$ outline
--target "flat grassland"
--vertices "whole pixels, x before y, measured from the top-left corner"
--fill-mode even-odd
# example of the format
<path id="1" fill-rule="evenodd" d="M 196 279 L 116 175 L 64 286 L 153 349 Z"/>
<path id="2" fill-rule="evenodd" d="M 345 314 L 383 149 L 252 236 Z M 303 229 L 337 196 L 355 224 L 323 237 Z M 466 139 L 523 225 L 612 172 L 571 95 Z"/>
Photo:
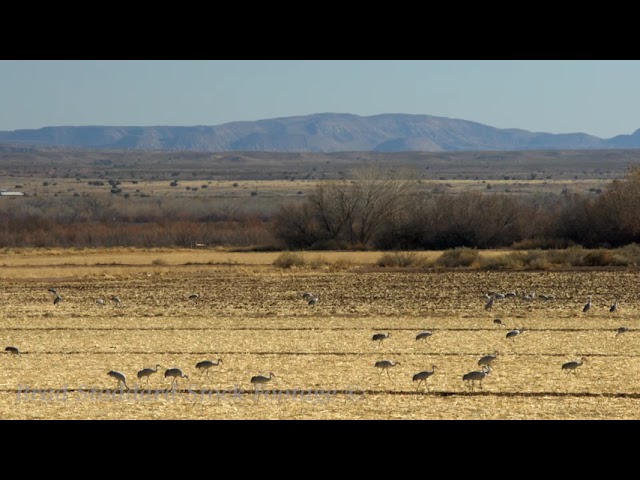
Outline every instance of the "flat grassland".
<path id="1" fill-rule="evenodd" d="M 0 419 L 640 419 L 640 366 L 638 273 L 637 269 L 517 272 L 450 270 L 390 270 L 374 266 L 380 252 L 304 252 L 305 256 L 325 258 L 321 269 L 278 269 L 271 265 L 279 253 L 244 253 L 220 251 L 119 249 L 115 250 L 1 250 L 0 333 L 4 346 L 18 346 L 22 355 L 1 352 L 2 376 L 0 383 Z M 498 351 L 491 374 L 474 387 L 461 379 L 465 373 L 478 369 L 479 357 Z M 537 292 L 530 302 L 517 297 L 496 301 L 491 310 L 485 310 L 486 292 Z M 187 376 L 173 386 L 162 374 L 169 367 L 180 367 Z M 117 389 L 116 381 L 106 375 L 110 369 L 125 373 L 130 390 Z M 140 386 L 136 371 L 158 364 L 162 367 Z M 273 379 L 254 392 L 250 377 L 273 372 Z M 426 386 L 412 381 L 413 374 L 437 366 Z M 205 375 L 194 369 L 197 361 L 223 359 Z M 573 374 L 561 369 L 561 364 L 584 357 L 586 361 Z M 400 363 L 386 372 L 374 367 L 376 361 L 386 359 Z M 310 306 L 301 296 L 306 291 L 318 294 L 319 302 Z M 373 333 L 390 332 L 390 337 L 380 343 L 372 341 Z M 417 341 L 415 336 L 425 329 L 433 332 L 429 339 Z M 63 300 L 55 306 L 49 288 L 55 288 Z M 506 332 L 515 327 L 526 330 L 511 340 Z M 581 310 L 591 294 L 593 307 L 585 313 Z M 609 306 L 617 299 L 619 310 L 610 314 Z M 109 300 L 115 294 L 121 298 L 120 306 Z M 617 336 L 617 328 L 624 326 L 630 330 Z M 543 300 L 541 294 L 554 295 L 554 300 Z"/>

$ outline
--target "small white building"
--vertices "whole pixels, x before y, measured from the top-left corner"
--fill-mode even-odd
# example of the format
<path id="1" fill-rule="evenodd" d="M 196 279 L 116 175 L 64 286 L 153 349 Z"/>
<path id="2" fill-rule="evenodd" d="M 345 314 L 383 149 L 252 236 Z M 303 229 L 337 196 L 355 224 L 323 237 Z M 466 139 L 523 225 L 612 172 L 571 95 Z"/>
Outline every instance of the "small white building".
<path id="1" fill-rule="evenodd" d="M 0 190 L 0 196 L 24 196 L 25 194 L 23 192 L 13 191 L 4 190 Z"/>

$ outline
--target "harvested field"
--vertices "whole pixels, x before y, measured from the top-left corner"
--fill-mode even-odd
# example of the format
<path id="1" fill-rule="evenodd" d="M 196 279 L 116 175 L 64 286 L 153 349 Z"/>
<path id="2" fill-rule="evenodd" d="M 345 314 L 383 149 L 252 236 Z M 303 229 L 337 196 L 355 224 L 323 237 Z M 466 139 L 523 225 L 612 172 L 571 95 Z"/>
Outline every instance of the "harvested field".
<path id="1" fill-rule="evenodd" d="M 437 271 L 386 271 L 352 256 L 353 266 L 339 270 L 279 270 L 268 264 L 261 253 L 245 253 L 233 263 L 221 264 L 207 252 L 181 252 L 180 262 L 168 252 L 165 265 L 117 260 L 123 252 L 102 251 L 98 262 L 90 256 L 63 252 L 44 254 L 12 252 L 0 255 L 3 272 L 0 293 L 0 347 L 17 346 L 22 355 L 3 354 L 0 387 L 0 417 L 4 419 L 640 419 L 640 367 L 638 273 L 635 269 L 528 272 Z M 465 373 L 479 369 L 478 358 L 499 351 L 490 374 L 474 387 L 461 379 Z M 511 292 L 537 292 L 535 299 L 509 298 L 495 301 L 491 310 L 485 310 L 486 292 Z M 161 373 L 169 367 L 179 367 L 189 376 L 173 386 Z M 125 373 L 130 391 L 117 389 L 116 381 L 106 375 L 110 369 Z M 194 368 L 197 361 L 223 359 L 204 376 Z M 163 367 L 140 385 L 135 372 L 158 364 Z M 412 382 L 413 374 L 438 366 L 425 385 Z M 251 376 L 274 374 L 272 380 L 254 391 Z M 587 359 L 574 373 L 561 370 L 562 363 L 583 358 Z M 384 372 L 373 365 L 384 358 L 400 363 Z M 318 295 L 319 302 L 311 307 L 301 296 L 308 291 Z M 373 343 L 373 333 L 391 332 L 389 339 Z M 513 339 L 506 339 L 506 332 L 515 327 L 526 329 Z M 156 259 L 162 252 L 139 252 L 137 258 Z M 49 288 L 55 288 L 63 300 L 55 306 Z M 419 342 L 416 335 L 427 328 L 433 335 Z M 581 312 L 589 294 L 593 298 L 590 312 Z M 608 307 L 617 299 L 619 310 L 611 314 Z M 619 326 L 629 327 L 626 333 L 615 335 Z M 121 297 L 120 306 L 109 300 L 114 295 Z M 541 299 L 541 293 L 555 296 L 552 300 Z"/>

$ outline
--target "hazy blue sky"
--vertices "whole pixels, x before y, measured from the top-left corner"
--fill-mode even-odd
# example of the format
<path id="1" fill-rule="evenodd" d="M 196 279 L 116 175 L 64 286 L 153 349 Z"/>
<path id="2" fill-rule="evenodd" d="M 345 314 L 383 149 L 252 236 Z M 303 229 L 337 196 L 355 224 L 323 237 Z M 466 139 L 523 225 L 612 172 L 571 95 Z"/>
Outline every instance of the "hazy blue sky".
<path id="1" fill-rule="evenodd" d="M 425 114 L 470 120 L 501 128 L 518 128 L 555 133 L 582 132 L 606 138 L 619 134 L 630 134 L 640 127 L 640 61 L 569 61 L 395 60 L 174 60 L 74 60 L 70 61 L 0 60 L 0 131 L 63 125 L 170 126 L 214 125 L 233 121 L 250 120 L 326 112 L 351 113 L 365 116 L 383 113 Z"/>

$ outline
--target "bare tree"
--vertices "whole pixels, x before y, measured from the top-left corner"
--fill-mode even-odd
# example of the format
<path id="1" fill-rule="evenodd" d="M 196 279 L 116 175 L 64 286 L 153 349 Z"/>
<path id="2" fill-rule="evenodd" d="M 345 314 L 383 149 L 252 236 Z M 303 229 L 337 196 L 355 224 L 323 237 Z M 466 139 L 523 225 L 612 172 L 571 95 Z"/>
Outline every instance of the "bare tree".
<path id="1" fill-rule="evenodd" d="M 363 246 L 367 246 L 385 223 L 392 221 L 406 208 L 410 205 L 412 191 L 417 184 L 409 170 L 397 171 L 393 170 L 389 167 L 375 166 L 365 166 L 352 170 L 354 181 L 352 190 L 355 206 L 351 221 L 350 240 L 354 243 Z"/>

